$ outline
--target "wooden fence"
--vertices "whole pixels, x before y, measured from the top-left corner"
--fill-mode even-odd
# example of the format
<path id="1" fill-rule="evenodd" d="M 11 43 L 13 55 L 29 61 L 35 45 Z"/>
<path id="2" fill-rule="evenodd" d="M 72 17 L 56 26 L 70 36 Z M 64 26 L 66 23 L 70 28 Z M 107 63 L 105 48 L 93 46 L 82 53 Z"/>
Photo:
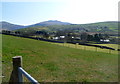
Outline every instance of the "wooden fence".
<path id="1" fill-rule="evenodd" d="M 37 80 L 36 80 L 25 71 L 22 67 L 22 56 L 16 56 L 12 58 L 13 64 L 13 71 L 12 71 L 10 79 L 9 84 L 23 84 L 24 83 L 23 78 L 24 75 L 32 84 L 39 84 Z"/>

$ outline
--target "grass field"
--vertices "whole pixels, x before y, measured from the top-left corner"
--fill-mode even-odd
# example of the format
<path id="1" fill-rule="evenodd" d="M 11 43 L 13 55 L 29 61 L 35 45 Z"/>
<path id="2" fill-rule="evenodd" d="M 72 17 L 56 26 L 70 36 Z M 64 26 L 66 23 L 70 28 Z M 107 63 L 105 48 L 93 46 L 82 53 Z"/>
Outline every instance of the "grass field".
<path id="1" fill-rule="evenodd" d="M 89 46 L 80 45 L 67 43 L 62 44 L 64 43 L 52 43 L 50 44 L 54 44 L 62 46 L 66 46 L 66 47 L 79 49 L 91 51 L 102 52 L 116 54 L 118 54 L 118 51 L 116 50 L 103 49 L 101 48 Z M 113 48 L 118 49 L 118 44 L 94 44 L 96 45 L 100 45 L 109 47 Z"/>
<path id="2" fill-rule="evenodd" d="M 117 50 L 119 47 L 119 45 L 117 44 L 95 44 L 98 45 L 107 46 L 113 48 Z"/>
<path id="3" fill-rule="evenodd" d="M 5 77 L 3 78 L 3 82 L 5 82 L 9 81 L 10 74 L 12 70 L 12 57 L 15 56 L 22 56 L 23 58 L 23 68 L 32 76 L 37 80 L 40 82 L 86 82 L 84 81 L 93 82 L 113 82 L 118 81 L 118 55 L 116 54 L 112 54 L 101 52 L 92 51 L 74 48 L 52 44 L 47 42 L 24 38 L 11 36 L 7 35 L 3 35 L 3 48 L 2 52 L 3 70 L 3 74 Z"/>

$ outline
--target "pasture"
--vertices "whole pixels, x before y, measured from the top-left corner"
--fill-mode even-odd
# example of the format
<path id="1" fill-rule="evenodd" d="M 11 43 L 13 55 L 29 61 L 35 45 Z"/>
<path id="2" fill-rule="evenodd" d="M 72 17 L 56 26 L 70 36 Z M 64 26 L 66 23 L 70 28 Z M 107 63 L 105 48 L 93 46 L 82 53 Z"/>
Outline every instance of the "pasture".
<path id="1" fill-rule="evenodd" d="M 118 50 L 118 44 L 96 44 L 94 45 L 98 45 L 110 47 L 116 49 L 116 50 L 103 49 L 101 48 L 90 46 L 80 45 L 76 44 L 64 43 L 65 44 L 57 43 L 52 43 L 50 44 L 54 44 L 67 47 L 72 48 L 80 49 L 89 51 L 102 52 L 112 54 L 118 54 L 117 48 Z"/>
<path id="2" fill-rule="evenodd" d="M 113 48 L 117 50 L 119 47 L 119 45 L 117 44 L 95 44 L 98 45 L 107 46 Z"/>
<path id="3" fill-rule="evenodd" d="M 22 56 L 23 58 L 23 68 L 32 76 L 37 80 L 40 82 L 117 82 L 118 80 L 118 54 L 111 54 L 104 52 L 99 52 L 81 49 L 64 46 L 58 45 L 52 43 L 41 41 L 25 38 L 18 37 L 6 35 L 2 35 L 2 43 L 2 61 L 3 67 L 2 65 L 3 74 L 5 77 L 3 78 L 3 82 L 8 82 L 10 77 L 10 74 L 12 70 L 12 57 L 15 56 Z M 26 78 L 25 81 L 27 81 Z"/>

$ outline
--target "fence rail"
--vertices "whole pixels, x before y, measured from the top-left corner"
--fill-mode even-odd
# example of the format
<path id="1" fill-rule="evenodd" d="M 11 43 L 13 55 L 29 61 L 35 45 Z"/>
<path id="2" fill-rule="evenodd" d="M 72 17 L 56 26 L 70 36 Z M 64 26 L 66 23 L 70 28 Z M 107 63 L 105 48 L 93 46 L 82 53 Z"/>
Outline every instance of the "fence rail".
<path id="1" fill-rule="evenodd" d="M 9 84 L 22 84 L 23 82 L 23 76 L 24 76 L 33 84 L 39 84 L 37 80 L 36 80 L 22 68 L 22 56 L 16 56 L 12 58 L 13 64 L 13 71 L 12 71 L 10 79 Z"/>
<path id="2" fill-rule="evenodd" d="M 19 76 L 20 82 L 23 82 L 22 74 L 29 80 L 34 84 L 39 84 L 37 80 L 36 80 L 30 75 L 21 67 L 17 68 L 19 69 Z"/>

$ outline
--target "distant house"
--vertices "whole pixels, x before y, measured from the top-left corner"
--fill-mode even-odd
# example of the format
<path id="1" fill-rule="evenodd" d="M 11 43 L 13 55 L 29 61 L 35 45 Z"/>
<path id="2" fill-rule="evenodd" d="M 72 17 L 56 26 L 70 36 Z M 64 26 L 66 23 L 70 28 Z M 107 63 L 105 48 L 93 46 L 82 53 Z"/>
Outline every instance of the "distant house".
<path id="1" fill-rule="evenodd" d="M 58 40 L 60 38 L 58 37 L 53 37 L 54 40 Z"/>
<path id="2" fill-rule="evenodd" d="M 72 36 L 72 38 L 76 38 L 74 37 Z"/>
<path id="3" fill-rule="evenodd" d="M 110 42 L 110 40 L 108 39 L 100 39 L 101 42 Z"/>
<path id="4" fill-rule="evenodd" d="M 76 37 L 76 39 L 81 40 L 81 38 L 80 37 Z"/>
<path id="5" fill-rule="evenodd" d="M 63 39 L 66 37 L 64 36 L 61 36 L 57 37 L 53 37 L 54 40 Z"/>
<path id="6" fill-rule="evenodd" d="M 65 38 L 65 36 L 60 36 L 60 38 Z"/>

